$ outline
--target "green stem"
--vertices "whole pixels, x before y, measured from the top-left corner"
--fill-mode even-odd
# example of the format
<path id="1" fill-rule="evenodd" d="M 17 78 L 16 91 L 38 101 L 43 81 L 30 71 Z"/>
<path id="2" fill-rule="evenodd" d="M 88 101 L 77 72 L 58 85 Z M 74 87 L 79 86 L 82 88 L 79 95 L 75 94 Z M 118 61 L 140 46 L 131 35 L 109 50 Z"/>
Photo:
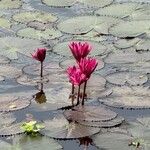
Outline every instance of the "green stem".
<path id="1" fill-rule="evenodd" d="M 77 101 L 77 105 L 79 105 L 80 92 L 80 86 L 79 84 L 78 90 Z"/>
<path id="2" fill-rule="evenodd" d="M 82 98 L 82 105 L 84 105 L 84 101 L 86 92 L 87 81 L 85 81 L 84 86 L 84 88 Z"/>
<path id="3" fill-rule="evenodd" d="M 41 72 L 40 75 L 42 79 L 43 77 L 43 62 L 41 62 Z"/>

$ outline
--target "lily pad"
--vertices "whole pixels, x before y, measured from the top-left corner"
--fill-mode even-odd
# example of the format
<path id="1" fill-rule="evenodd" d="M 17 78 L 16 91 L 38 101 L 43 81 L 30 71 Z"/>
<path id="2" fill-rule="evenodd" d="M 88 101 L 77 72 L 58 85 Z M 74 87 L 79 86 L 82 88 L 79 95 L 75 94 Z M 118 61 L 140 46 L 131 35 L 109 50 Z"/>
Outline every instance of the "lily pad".
<path id="1" fill-rule="evenodd" d="M 54 140 L 46 137 L 38 136 L 35 137 L 23 135 L 21 136 L 16 136 L 13 138 L 13 142 L 12 149 L 18 148 L 20 150 L 30 149 L 35 150 L 40 150 L 41 148 L 41 147 L 45 150 L 49 150 L 51 147 L 51 150 L 58 150 L 62 149 L 62 146 Z"/>
<path id="2" fill-rule="evenodd" d="M 44 46 L 41 42 L 37 40 L 27 39 L 24 38 L 24 39 L 17 37 L 1 37 L 0 40 L 1 45 L 0 46 L 0 55 L 3 55 L 11 59 L 16 59 L 18 58 L 17 53 L 18 52 L 22 53 L 26 55 L 31 56 L 31 54 L 36 48 L 40 47 L 44 47 Z"/>
<path id="3" fill-rule="evenodd" d="M 24 132 L 20 127 L 22 123 L 13 123 L 13 124 L 6 126 L 0 128 L 0 136 L 10 136 L 18 134 L 24 133 Z"/>
<path id="4" fill-rule="evenodd" d="M 7 112 L 19 110 L 27 107 L 30 105 L 30 100 L 28 98 L 24 97 L 7 96 L 1 95 L 1 99 L 0 101 L 1 103 L 0 108 L 0 112 Z"/>
<path id="5" fill-rule="evenodd" d="M 99 132 L 101 130 L 97 128 L 88 127 L 72 122 L 69 123 L 64 117 L 59 117 L 61 118 L 55 118 L 52 120 L 48 120 L 44 121 L 45 128 L 40 131 L 41 134 L 44 135 L 45 135 L 52 138 L 60 139 L 64 139 L 66 140 L 71 139 L 75 139 L 83 137 L 90 136 Z"/>
<path id="6" fill-rule="evenodd" d="M 72 54 L 69 48 L 69 46 L 68 46 L 71 41 L 66 41 L 68 42 L 63 42 L 58 44 L 53 47 L 53 52 L 54 52 L 61 55 L 69 57 L 73 55 Z M 107 52 L 107 47 L 104 45 L 100 43 L 91 41 L 86 41 L 90 43 L 93 49 L 91 52 L 90 56 L 93 56 L 102 55 Z M 82 42 L 85 42 L 81 40 L 79 40 Z"/>
<path id="7" fill-rule="evenodd" d="M 124 120 L 124 118 L 119 116 L 117 116 L 117 117 L 109 121 L 104 121 L 96 122 L 82 121 L 78 121 L 78 123 L 83 125 L 88 126 L 102 128 L 109 128 L 118 126 L 122 124 Z"/>
<path id="8" fill-rule="evenodd" d="M 134 72 L 116 72 L 118 73 L 114 73 L 106 76 L 106 80 L 111 83 L 114 84 L 119 85 L 123 85 L 127 84 L 132 85 L 141 85 L 147 82 L 148 81 L 148 77 L 145 75 L 140 73 Z"/>
<path id="9" fill-rule="evenodd" d="M 148 40 L 143 40 L 139 41 L 136 45 L 136 51 L 149 51 L 150 49 L 150 40 L 146 39 Z"/>
<path id="10" fill-rule="evenodd" d="M 144 34 L 148 33 L 150 28 L 150 20 L 142 20 L 138 21 L 127 21 L 123 23 L 120 23 L 114 26 L 109 29 L 109 33 L 115 36 L 124 38 L 127 37 L 136 37 L 141 35 Z"/>
<path id="11" fill-rule="evenodd" d="M 56 30 L 53 28 L 51 28 L 43 30 L 43 31 L 28 27 L 29 28 L 25 28 L 18 31 L 17 34 L 19 36 L 28 38 L 41 40 L 42 39 L 46 39 L 46 40 L 50 39 L 54 39 L 59 37 L 62 36 L 61 32 L 57 30 Z"/>
<path id="12" fill-rule="evenodd" d="M 10 59 L 7 58 L 7 57 L 0 55 L 0 64 L 6 64 L 10 63 Z"/>
<path id="13" fill-rule="evenodd" d="M 108 6 L 101 9 L 99 9 L 94 13 L 96 14 L 106 16 L 110 16 L 115 17 L 122 18 L 126 17 L 130 15 L 136 10 L 140 8 L 140 5 L 142 8 L 142 5 L 141 5 L 137 3 L 115 3 L 117 4 L 113 4 Z"/>
<path id="14" fill-rule="evenodd" d="M 55 73 L 61 71 L 59 70 L 63 70 L 59 67 L 59 64 L 55 62 L 47 62 L 49 63 L 44 63 L 43 66 L 43 74 L 46 75 L 50 74 L 51 73 Z M 37 64 L 28 65 L 23 68 L 23 72 L 29 75 L 40 75 L 40 65 L 42 64 L 39 63 Z"/>
<path id="15" fill-rule="evenodd" d="M 15 9 L 20 8 L 22 4 L 22 0 L 1 0 L 0 3 L 0 9 Z"/>
<path id="16" fill-rule="evenodd" d="M 2 76 L 0 76 L 0 81 L 4 81 L 6 79 Z"/>
<path id="17" fill-rule="evenodd" d="M 10 21 L 4 18 L 0 17 L 0 27 L 4 29 L 8 29 L 12 26 L 11 25 Z M 1 1 L 0 0 L 0 2 L 1 2 Z"/>
<path id="18" fill-rule="evenodd" d="M 136 45 L 140 40 L 139 38 L 133 38 L 135 39 L 128 40 L 124 39 L 120 39 L 114 42 L 114 46 L 120 49 L 124 49 L 132 47 Z"/>
<path id="19" fill-rule="evenodd" d="M 8 65 L 1 65 L 0 68 L 0 75 L 5 77 L 8 78 L 13 79 L 11 78 L 16 78 L 22 74 L 22 71 L 19 69 L 18 69 L 15 67 Z"/>
<path id="20" fill-rule="evenodd" d="M 28 11 L 26 12 L 21 12 L 14 15 L 13 14 L 13 19 L 18 22 L 25 23 L 27 23 L 33 21 L 38 21 L 44 23 L 46 23 L 55 22 L 58 18 L 52 14 L 48 13 L 35 11 L 36 12 L 32 11 Z"/>
<path id="21" fill-rule="evenodd" d="M 76 64 L 76 63 L 75 59 L 70 58 L 72 59 L 67 59 L 61 62 L 60 63 L 60 67 L 64 68 L 62 69 L 66 69 L 69 67 L 67 66 L 72 66 Z M 104 66 L 104 62 L 98 57 L 96 57 L 97 62 L 98 60 L 98 65 L 96 69 L 97 70 L 99 70 L 103 68 Z"/>
<path id="22" fill-rule="evenodd" d="M 112 89 L 113 91 L 111 95 L 110 95 L 106 98 L 99 99 L 100 102 L 108 106 L 114 107 L 117 108 L 134 109 L 148 109 L 150 108 L 149 93 L 149 88 L 137 87 L 129 87 L 125 86 L 123 87 L 115 87 Z"/>
<path id="23" fill-rule="evenodd" d="M 117 117 L 117 114 L 114 112 L 110 110 L 103 107 L 95 106 L 79 106 L 72 108 L 72 110 L 66 110 L 64 113 L 65 117 L 69 120 L 76 121 L 82 121 L 95 122 L 108 121 L 112 120 Z"/>
<path id="24" fill-rule="evenodd" d="M 75 0 L 61 0 L 63 1 L 57 0 L 42 0 L 43 3 L 49 6 L 54 7 L 68 7 L 72 6 L 75 2 Z"/>
<path id="25" fill-rule="evenodd" d="M 98 33 L 105 34 L 109 34 L 108 31 L 108 30 L 111 26 L 120 22 L 124 22 L 122 20 L 111 17 L 99 16 L 100 17 L 94 16 L 80 16 L 72 18 L 71 18 L 61 22 L 57 25 L 57 28 L 63 32 L 71 34 L 79 35 L 81 34 L 85 34 L 95 29 Z"/>

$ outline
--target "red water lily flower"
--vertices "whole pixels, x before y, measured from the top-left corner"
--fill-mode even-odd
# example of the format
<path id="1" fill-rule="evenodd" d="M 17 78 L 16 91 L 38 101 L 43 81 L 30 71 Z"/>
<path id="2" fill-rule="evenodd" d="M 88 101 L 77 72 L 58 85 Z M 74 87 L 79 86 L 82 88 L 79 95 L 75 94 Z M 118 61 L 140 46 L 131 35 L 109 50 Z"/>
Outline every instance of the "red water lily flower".
<path id="1" fill-rule="evenodd" d="M 45 60 L 46 54 L 46 48 L 39 48 L 35 51 L 37 52 L 33 52 L 35 53 L 31 54 L 33 56 L 31 57 L 41 62 L 43 62 Z"/>
<path id="2" fill-rule="evenodd" d="M 87 78 L 90 78 L 91 74 L 93 73 L 96 68 L 98 64 L 97 60 L 93 58 L 87 57 L 89 58 L 82 58 L 79 63 L 79 67 L 82 73 L 86 75 Z"/>
<path id="3" fill-rule="evenodd" d="M 82 42 L 84 43 L 78 42 L 71 42 L 69 45 L 69 47 L 75 59 L 79 62 L 80 62 L 81 58 L 85 58 L 90 52 L 92 48 L 90 44 L 87 42 Z"/>
<path id="4" fill-rule="evenodd" d="M 68 72 L 70 82 L 74 85 L 78 85 L 78 86 L 85 82 L 87 79 L 85 75 L 86 74 L 83 74 L 81 70 L 79 69 L 81 68 L 78 68 L 75 66 L 71 67 L 70 66 L 67 70 L 67 74 Z"/>

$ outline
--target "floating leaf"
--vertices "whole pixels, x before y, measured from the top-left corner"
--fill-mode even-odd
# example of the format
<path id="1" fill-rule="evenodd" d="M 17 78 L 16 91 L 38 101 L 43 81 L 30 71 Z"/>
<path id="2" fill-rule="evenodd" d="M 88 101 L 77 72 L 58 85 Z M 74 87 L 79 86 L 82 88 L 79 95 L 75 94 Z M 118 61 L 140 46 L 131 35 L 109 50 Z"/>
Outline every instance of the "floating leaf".
<path id="1" fill-rule="evenodd" d="M 142 20 L 138 21 L 127 21 L 123 23 L 120 23 L 114 26 L 109 29 L 109 33 L 115 36 L 120 37 L 136 37 L 145 33 L 149 32 L 150 26 L 150 20 Z"/>
<path id="2" fill-rule="evenodd" d="M 33 39 L 37 39 L 39 40 L 44 39 L 48 40 L 49 39 L 54 39 L 59 37 L 62 36 L 61 32 L 52 28 L 43 30 L 44 31 L 33 29 L 35 28 L 31 28 L 27 27 L 29 28 L 25 28 L 18 31 L 17 34 L 18 36 L 25 37 Z"/>
<path id="3" fill-rule="evenodd" d="M 71 41 L 66 41 L 68 42 L 63 42 L 58 44 L 53 47 L 53 52 L 54 52 L 61 55 L 69 57 L 72 56 L 71 50 L 69 48 L 69 46 L 68 46 Z M 86 41 L 89 42 L 91 44 L 93 49 L 91 53 L 91 56 L 102 55 L 105 53 L 106 53 L 107 49 L 108 48 L 104 45 L 100 43 L 91 41 Z M 81 42 L 85 42 L 83 41 L 81 40 Z"/>
<path id="4" fill-rule="evenodd" d="M 18 22 L 25 23 L 27 23 L 33 21 L 38 21 L 44 23 L 55 22 L 58 18 L 55 16 L 49 13 L 42 12 L 38 11 L 40 12 L 36 11 L 38 12 L 34 11 L 36 12 L 32 11 L 27 11 L 29 12 L 24 12 L 18 13 L 14 15 L 13 14 L 13 19 Z"/>
<path id="5" fill-rule="evenodd" d="M 80 107 L 82 106 L 79 106 L 72 108 L 72 110 L 66 110 L 64 113 L 65 117 L 69 120 L 76 121 L 83 121 L 94 122 L 107 121 L 114 120 L 112 119 L 116 118 L 117 114 L 114 112 L 110 110 L 103 107 L 95 106 L 86 106 Z"/>
<path id="6" fill-rule="evenodd" d="M 4 81 L 4 77 L 2 76 L 0 76 L 0 81 Z"/>
<path id="7" fill-rule="evenodd" d="M 145 75 L 140 73 L 134 72 L 117 72 L 106 76 L 106 80 L 111 83 L 114 84 L 119 85 L 123 85 L 127 84 L 132 85 L 141 85 L 147 82 L 148 81 L 148 77 Z"/>
<path id="8" fill-rule="evenodd" d="M 11 23 L 9 22 L 10 21 L 4 18 L 0 17 L 0 27 L 4 29 L 9 29 L 11 27 Z M 0 2 L 1 2 L 1 1 L 0 0 Z"/>
<path id="9" fill-rule="evenodd" d="M 18 69 L 15 67 L 8 65 L 1 65 L 0 68 L 0 75 L 5 77 L 8 78 L 13 79 L 11 78 L 16 78 L 22 74 L 22 71 L 19 69 Z"/>
<path id="10" fill-rule="evenodd" d="M 41 148 L 41 147 L 45 150 L 50 150 L 48 149 L 54 150 L 58 150 L 62 149 L 62 146 L 59 144 L 54 140 L 46 137 L 38 136 L 35 137 L 23 135 L 21 136 L 16 136 L 13 138 L 13 142 L 12 149 L 19 148 L 16 150 L 26 150 L 24 149 L 40 150 Z"/>
<path id="11" fill-rule="evenodd" d="M 23 39 L 16 37 L 1 37 L 0 40 L 1 45 L 0 46 L 0 54 L 10 58 L 11 59 L 16 59 L 18 58 L 17 53 L 18 52 L 22 53 L 26 55 L 31 56 L 31 54 L 36 48 L 40 47 L 44 47 L 44 45 L 39 41 L 38 40 L 26 39 L 25 38 Z"/>
<path id="12" fill-rule="evenodd" d="M 39 132 L 43 135 L 45 135 L 52 138 L 61 139 L 75 139 L 83 137 L 90 136 L 99 132 L 100 130 L 97 128 L 87 127 L 73 122 L 69 123 L 64 117 L 59 117 L 61 118 L 55 118 L 52 120 L 48 120 L 44 121 L 44 126 L 46 127 Z"/>
<path id="13" fill-rule="evenodd" d="M 122 87 L 116 87 L 112 88 L 112 94 L 105 98 L 99 99 L 100 102 L 106 105 L 113 107 L 119 108 L 134 109 L 148 109 L 150 108 L 149 93 L 149 88 L 139 87 L 130 87 L 124 86 Z"/>
<path id="14" fill-rule="evenodd" d="M 150 49 L 150 40 L 146 39 L 148 40 L 143 40 L 139 41 L 136 45 L 136 51 L 149 51 Z"/>
<path id="15" fill-rule="evenodd" d="M 27 107 L 30 105 L 30 100 L 28 98 L 22 97 L 8 96 L 1 95 L 1 97 L 0 104 L 1 102 L 0 108 L 0 112 L 6 112 L 19 110 Z"/>
<path id="16" fill-rule="evenodd" d="M 122 20 L 111 17 L 99 16 L 100 17 L 94 16 L 79 16 L 77 17 L 71 18 L 61 22 L 57 25 L 58 29 L 66 33 L 73 34 L 77 34 L 75 35 L 81 34 L 85 34 L 93 30 L 94 29 L 99 33 L 104 34 L 108 34 L 108 30 L 111 26 L 120 22 L 122 22 Z"/>
<path id="17" fill-rule="evenodd" d="M 20 8 L 22 4 L 22 0 L 1 0 L 0 3 L 0 9 L 15 9 Z"/>
<path id="18" fill-rule="evenodd" d="M 137 3 L 115 3 L 117 4 L 113 4 L 108 6 L 101 9 L 98 9 L 95 13 L 99 15 L 109 16 L 123 18 L 128 16 L 134 12 L 135 10 L 140 8 L 140 5 L 142 8 L 142 5 L 141 5 Z"/>
<path id="19" fill-rule="evenodd" d="M 10 59 L 7 58 L 7 57 L 0 55 L 0 64 L 6 64 L 10 63 Z"/>
<path id="20" fill-rule="evenodd" d="M 49 6 L 54 7 L 68 7 L 72 6 L 75 2 L 75 0 L 61 0 L 63 1 L 57 0 L 42 0 L 43 3 Z"/>

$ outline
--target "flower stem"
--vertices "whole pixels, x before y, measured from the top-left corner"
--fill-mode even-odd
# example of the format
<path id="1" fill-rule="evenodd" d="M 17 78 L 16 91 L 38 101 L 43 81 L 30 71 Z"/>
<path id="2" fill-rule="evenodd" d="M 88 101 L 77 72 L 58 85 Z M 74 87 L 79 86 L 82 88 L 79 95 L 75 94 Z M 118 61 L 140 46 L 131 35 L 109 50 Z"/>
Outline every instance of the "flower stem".
<path id="1" fill-rule="evenodd" d="M 80 92 L 80 85 L 78 86 L 78 90 L 77 101 L 77 105 L 79 105 Z"/>
<path id="2" fill-rule="evenodd" d="M 86 92 L 87 81 L 85 81 L 84 86 L 84 88 L 82 98 L 82 105 L 84 105 L 84 101 Z"/>
<path id="3" fill-rule="evenodd" d="M 71 91 L 72 98 L 71 96 L 72 100 L 72 106 L 74 106 L 74 84 L 72 84 L 72 93 Z"/>
<path id="4" fill-rule="evenodd" d="M 40 75 L 42 79 L 43 77 L 43 62 L 41 62 L 41 72 Z"/>

